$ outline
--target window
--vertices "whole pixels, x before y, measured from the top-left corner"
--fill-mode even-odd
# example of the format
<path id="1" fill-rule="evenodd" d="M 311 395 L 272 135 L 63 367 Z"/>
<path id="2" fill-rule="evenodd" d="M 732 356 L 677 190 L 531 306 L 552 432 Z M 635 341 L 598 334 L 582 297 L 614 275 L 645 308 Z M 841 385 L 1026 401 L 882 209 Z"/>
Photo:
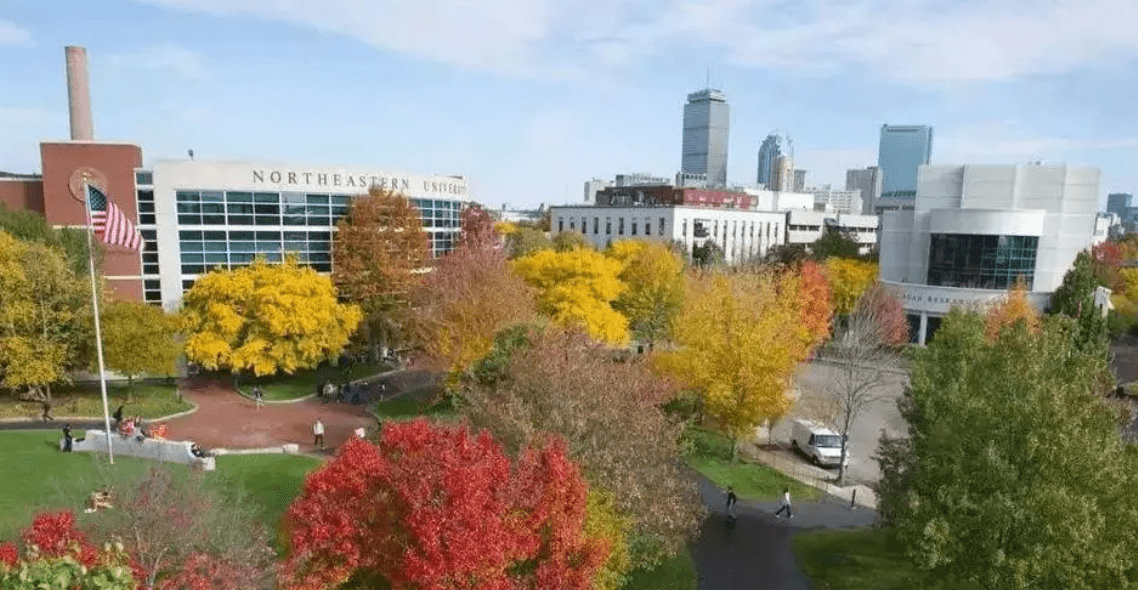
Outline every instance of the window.
<path id="1" fill-rule="evenodd" d="M 607 235 L 611 235 L 612 233 L 612 225 L 611 218 L 606 217 L 606 229 L 605 234 Z"/>
<path id="2" fill-rule="evenodd" d="M 564 231 L 564 220 L 560 218 L 558 220 L 558 232 L 560 232 Z"/>
<path id="3" fill-rule="evenodd" d="M 621 216 L 618 220 L 618 235 L 624 235 L 625 231 L 625 219 Z"/>
<path id="4" fill-rule="evenodd" d="M 161 299 L 160 280 L 154 279 L 144 280 L 144 300 L 148 303 L 161 303 Z"/>
<path id="5" fill-rule="evenodd" d="M 136 185 L 141 186 L 149 186 L 153 185 L 153 173 L 150 171 L 136 171 L 135 176 Z"/>
<path id="6" fill-rule="evenodd" d="M 142 271 L 143 275 L 155 275 L 159 274 L 158 258 L 156 236 L 156 230 L 146 229 L 141 229 L 140 232 L 144 242 L 143 246 L 142 259 L 143 266 Z"/>
<path id="7" fill-rule="evenodd" d="M 635 236 L 638 235 L 638 225 L 637 221 L 633 220 L 631 222 L 631 235 Z"/>
<path id="8" fill-rule="evenodd" d="M 927 284 L 934 286 L 943 286 L 1003 290 L 1013 286 L 1018 278 L 1023 277 L 1030 291 L 1033 284 L 1038 238 L 1034 236 L 1011 236 L 948 234 L 931 234 L 930 245 Z"/>
<path id="9" fill-rule="evenodd" d="M 664 217 L 660 217 L 658 225 L 658 234 L 662 236 L 665 235 L 665 221 L 666 221 Z M 646 234 L 648 231 L 646 229 Z"/>
<path id="10" fill-rule="evenodd" d="M 214 192 L 204 191 L 200 193 L 202 219 L 201 223 L 205 225 L 226 225 L 224 199 L 224 194 L 221 192 Z"/>
<path id="11" fill-rule="evenodd" d="M 599 233 L 599 217 L 594 217 L 593 231 L 594 235 L 598 235 Z"/>

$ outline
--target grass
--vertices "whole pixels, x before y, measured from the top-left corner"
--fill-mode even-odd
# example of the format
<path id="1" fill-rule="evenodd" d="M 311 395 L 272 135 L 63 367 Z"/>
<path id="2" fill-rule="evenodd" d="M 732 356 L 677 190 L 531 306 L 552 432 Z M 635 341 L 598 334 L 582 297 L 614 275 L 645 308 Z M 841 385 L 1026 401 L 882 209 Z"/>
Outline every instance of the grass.
<path id="1" fill-rule="evenodd" d="M 722 488 L 732 487 L 741 499 L 756 501 L 771 501 L 780 497 L 784 488 L 789 488 L 793 498 L 805 501 L 813 501 L 821 498 L 821 492 L 815 488 L 804 484 L 768 466 L 748 461 L 742 457 L 737 461 L 731 461 L 731 440 L 723 434 L 700 427 L 691 427 L 687 434 L 692 447 L 686 463 Z"/>
<path id="2" fill-rule="evenodd" d="M 142 475 L 152 463 L 146 460 L 130 457 L 116 457 L 114 466 L 107 464 L 104 455 L 93 453 L 62 453 L 58 451 L 59 432 L 45 431 L 0 432 L 0 471 L 5 477 L 4 485 L 0 486 L 0 541 L 11 539 L 29 524 L 34 513 L 46 510 L 73 509 L 79 519 L 83 519 L 82 508 L 90 492 L 106 481 Z M 284 511 L 301 487 L 305 475 L 319 464 L 318 460 L 301 456 L 279 455 L 242 455 L 217 457 L 218 470 L 206 474 L 220 485 L 238 485 L 248 493 L 248 498 L 258 510 L 266 527 L 271 531 L 277 531 Z M 180 465 L 165 463 L 177 473 Z"/>
<path id="3" fill-rule="evenodd" d="M 906 558 L 901 544 L 888 529 L 867 528 L 861 529 L 804 532 L 793 537 L 794 551 L 803 570 L 818 590 L 907 590 L 915 587 L 930 590 L 949 590 L 950 586 L 935 580 L 915 568 Z M 952 586 L 953 590 L 973 590 L 956 584 Z"/>
<path id="4" fill-rule="evenodd" d="M 292 374 L 279 374 L 271 376 L 241 379 L 240 387 L 246 394 L 255 385 L 260 385 L 266 401 L 288 401 L 315 394 L 316 383 L 322 383 L 326 380 L 330 380 L 339 385 L 342 381 L 360 379 L 391 370 L 391 365 L 379 362 L 355 363 L 345 371 L 335 367 L 327 367 L 303 371 Z"/>
<path id="5" fill-rule="evenodd" d="M 634 570 L 621 590 L 696 590 L 696 567 L 689 552 L 685 550 L 680 553 L 665 560 L 656 568 L 649 570 Z"/>
<path id="6" fill-rule="evenodd" d="M 418 389 L 412 390 L 395 398 L 377 402 L 372 410 L 381 421 L 394 420 L 404 420 L 422 416 L 428 416 L 445 419 L 453 417 L 456 413 L 450 399 L 446 398 L 434 404 L 427 405 L 437 392 L 437 386 L 427 386 Z"/>
<path id="7" fill-rule="evenodd" d="M 150 382 L 135 382 L 131 401 L 127 401 L 127 385 L 123 383 L 108 383 L 108 402 L 112 413 L 118 405 L 125 405 L 124 414 L 137 415 L 145 419 L 152 419 L 189 410 L 193 406 L 178 397 L 176 385 Z M 103 410 L 99 383 L 83 383 L 53 389 L 52 414 L 56 417 L 103 417 Z M 21 401 L 10 393 L 0 397 L 0 418 L 24 418 L 39 419 L 43 408 L 39 402 Z"/>

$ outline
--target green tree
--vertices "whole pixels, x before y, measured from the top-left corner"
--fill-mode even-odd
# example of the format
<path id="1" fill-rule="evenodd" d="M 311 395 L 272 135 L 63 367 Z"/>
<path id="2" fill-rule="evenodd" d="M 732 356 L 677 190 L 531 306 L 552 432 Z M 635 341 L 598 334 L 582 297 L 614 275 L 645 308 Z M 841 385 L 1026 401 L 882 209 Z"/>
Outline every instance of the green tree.
<path id="1" fill-rule="evenodd" d="M 329 278 L 318 274 L 310 268 L 299 266 L 291 255 L 283 264 L 271 264 L 259 259 L 250 266 L 233 270 L 215 270 L 199 278 L 185 296 L 179 320 L 180 332 L 186 335 L 185 351 L 189 360 L 211 370 L 224 369 L 237 373 L 248 370 L 258 376 L 315 367 L 322 361 L 337 357 L 362 319 L 361 309 L 353 304 L 338 304 L 336 291 Z"/>
<path id="2" fill-rule="evenodd" d="M 134 379 L 144 374 L 155 376 L 168 376 L 177 372 L 177 361 L 183 347 L 178 338 L 176 318 L 164 312 L 160 307 L 138 302 L 112 302 L 101 311 L 102 333 L 105 362 L 108 369 L 126 376 L 128 380 L 127 399 L 131 399 Z"/>
<path id="3" fill-rule="evenodd" d="M 582 233 L 575 231 L 564 231 L 556 234 L 552 240 L 552 245 L 554 249 L 560 252 L 568 251 L 579 248 L 592 248 L 592 246 Z"/>
<path id="4" fill-rule="evenodd" d="M 22 210 L 11 210 L 0 203 L 0 231 L 4 231 L 21 241 L 40 243 L 60 249 L 64 254 L 69 266 L 76 275 L 83 277 L 89 277 L 88 244 L 84 230 L 73 228 L 52 228 L 43 216 L 32 211 Z M 105 252 L 100 248 L 95 248 L 96 269 L 100 268 Z"/>
<path id="5" fill-rule="evenodd" d="M 1047 317 L 1039 334 L 1033 334 L 1024 322 L 1000 330 L 994 340 L 985 336 L 985 318 L 957 310 L 945 318 L 932 343 L 914 354 L 910 386 L 902 398 L 901 411 L 909 426 L 908 436 L 900 440 L 884 439 L 879 455 L 883 477 L 878 489 L 880 514 L 894 529 L 915 564 L 953 588 L 973 584 L 983 588 L 1019 590 L 1134 588 L 1138 577 L 1138 562 L 1133 557 L 1138 540 L 1138 465 L 1119 437 L 1120 416 L 1103 399 L 1108 368 L 1104 356 L 1081 349 L 1069 335 L 1077 328 L 1069 317 Z"/>
<path id="6" fill-rule="evenodd" d="M 609 251 L 609 256 L 618 258 L 624 265 L 619 277 L 627 286 L 627 290 L 614 302 L 613 307 L 627 317 L 634 336 L 650 346 L 670 335 L 672 325 L 683 304 L 684 288 L 683 261 L 665 245 L 657 242 L 633 241 L 620 241 L 613 244 Z M 626 244 L 636 244 L 632 249 L 620 247 Z"/>
<path id="7" fill-rule="evenodd" d="M 545 232 L 529 227 L 517 226 L 506 234 L 508 251 L 511 259 L 523 258 L 542 250 L 553 249 L 553 244 Z"/>
<path id="8" fill-rule="evenodd" d="M 722 248 L 718 244 L 711 240 L 707 240 L 703 245 L 694 245 L 692 248 L 692 260 L 695 266 L 703 268 L 720 267 L 725 264 L 725 255 Z"/>
<path id="9" fill-rule="evenodd" d="M 860 244 L 846 232 L 832 227 L 827 227 L 820 238 L 808 247 L 814 260 L 824 261 L 831 257 L 848 258 L 860 258 Z"/>
<path id="10" fill-rule="evenodd" d="M 1073 336 L 1081 347 L 1091 347 L 1105 356 L 1108 348 L 1108 322 L 1094 302 L 1094 292 L 1101 285 L 1094 272 L 1094 262 L 1089 253 L 1085 251 L 1078 254 L 1071 268 L 1065 275 L 1061 285 L 1053 294 L 1048 312 L 1052 314 L 1061 314 L 1075 319 L 1078 328 Z"/>

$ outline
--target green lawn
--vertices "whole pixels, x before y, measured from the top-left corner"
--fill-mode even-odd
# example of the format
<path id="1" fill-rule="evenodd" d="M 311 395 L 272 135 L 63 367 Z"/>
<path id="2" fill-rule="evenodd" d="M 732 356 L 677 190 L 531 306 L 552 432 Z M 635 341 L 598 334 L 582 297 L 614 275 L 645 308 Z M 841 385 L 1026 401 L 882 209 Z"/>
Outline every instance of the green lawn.
<path id="1" fill-rule="evenodd" d="M 803 570 L 818 590 L 904 590 L 919 588 L 927 590 L 949 590 L 950 586 L 930 579 L 927 575 L 914 568 L 904 555 L 903 548 L 888 529 L 867 528 L 863 529 L 804 532 L 793 536 L 794 551 Z M 953 590 L 971 590 L 954 584 Z"/>
<path id="2" fill-rule="evenodd" d="M 444 419 L 452 418 L 457 414 L 449 398 L 428 406 L 433 397 L 436 389 L 433 385 L 419 389 L 410 391 L 398 397 L 376 403 L 373 410 L 377 418 L 382 421 L 410 419 L 419 416 L 429 416 Z"/>
<path id="3" fill-rule="evenodd" d="M 651 570 L 633 570 L 628 581 L 621 590 L 696 590 L 696 568 L 689 552 L 685 550 L 678 555 L 668 558 L 656 568 Z"/>
<path id="4" fill-rule="evenodd" d="M 0 486 L 0 541 L 13 538 L 29 523 L 34 513 L 45 510 L 73 509 L 82 520 L 82 508 L 90 492 L 109 479 L 143 473 L 152 463 L 148 461 L 130 457 L 116 457 L 114 466 L 107 464 L 105 455 L 92 453 L 61 453 L 56 449 L 61 435 L 57 432 L 37 431 L 0 432 L 0 473 L 4 474 L 4 485 Z M 285 509 L 298 492 L 306 474 L 319 464 L 318 460 L 302 456 L 280 455 L 238 455 L 217 457 L 218 470 L 207 474 L 221 485 L 231 483 L 243 487 L 248 493 L 250 501 L 259 509 L 266 527 L 275 532 Z M 165 463 L 176 471 L 183 466 Z"/>
<path id="5" fill-rule="evenodd" d="M 260 385 L 266 401 L 283 401 L 292 400 L 315 394 L 317 384 L 329 380 L 338 385 L 345 380 L 360 379 L 391 370 L 391 365 L 375 362 L 353 364 L 347 371 L 335 367 L 331 367 L 302 371 L 292 374 L 283 374 L 254 378 L 242 378 L 240 382 L 241 390 L 248 394 L 253 385 Z"/>
<path id="6" fill-rule="evenodd" d="M 722 488 L 732 486 L 740 498 L 755 501 L 775 500 L 781 495 L 784 488 L 789 487 L 793 498 L 807 501 L 818 500 L 822 495 L 820 491 L 791 478 L 768 466 L 751 462 L 741 458 L 737 461 L 731 461 L 731 441 L 720 433 L 700 427 L 691 427 L 688 432 L 691 449 L 686 463 Z"/>
<path id="7" fill-rule="evenodd" d="M 178 397 L 176 386 L 159 383 L 135 383 L 131 401 L 127 401 L 127 385 L 117 383 L 108 383 L 108 402 L 112 413 L 118 405 L 125 405 L 124 414 L 138 415 L 146 419 L 162 417 L 191 409 L 191 405 Z M 99 384 L 94 382 L 53 388 L 53 402 L 52 415 L 58 417 L 103 417 L 103 409 Z M 43 411 L 40 402 L 20 401 L 10 392 L 0 396 L 0 418 L 27 418 L 38 419 Z"/>

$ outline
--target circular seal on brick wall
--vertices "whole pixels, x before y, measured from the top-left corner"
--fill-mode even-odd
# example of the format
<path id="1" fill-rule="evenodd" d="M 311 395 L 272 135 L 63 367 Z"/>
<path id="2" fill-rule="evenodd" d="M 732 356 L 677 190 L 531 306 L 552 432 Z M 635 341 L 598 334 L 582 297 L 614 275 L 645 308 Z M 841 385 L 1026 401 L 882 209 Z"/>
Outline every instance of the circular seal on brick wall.
<path id="1" fill-rule="evenodd" d="M 84 188 L 85 184 L 90 184 L 106 194 L 106 177 L 101 171 L 89 166 L 84 166 L 78 168 L 72 172 L 68 182 L 68 186 L 71 193 L 74 198 L 81 202 L 85 202 Z"/>

